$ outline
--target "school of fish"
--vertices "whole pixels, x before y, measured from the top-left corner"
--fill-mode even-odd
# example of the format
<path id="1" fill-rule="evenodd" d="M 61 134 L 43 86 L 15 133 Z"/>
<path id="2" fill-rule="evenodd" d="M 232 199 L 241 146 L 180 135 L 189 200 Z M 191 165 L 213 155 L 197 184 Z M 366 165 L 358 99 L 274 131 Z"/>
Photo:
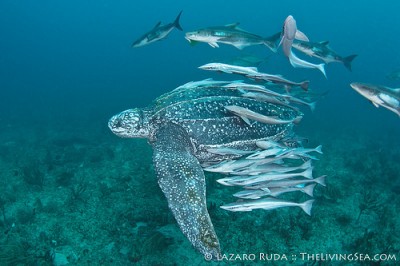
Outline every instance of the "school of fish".
<path id="1" fill-rule="evenodd" d="M 326 186 L 325 175 L 315 177 L 313 163 L 322 152 L 322 147 L 303 148 L 304 139 L 297 139 L 293 135 L 286 141 L 263 140 L 256 142 L 256 147 L 252 150 L 223 147 L 209 147 L 206 152 L 220 156 L 229 156 L 236 159 L 226 160 L 216 164 L 202 165 L 204 171 L 219 173 L 225 176 L 217 180 L 220 185 L 240 187 L 241 190 L 233 194 L 237 201 L 221 205 L 222 209 L 234 212 L 260 209 L 271 210 L 287 207 L 298 207 L 310 216 L 314 200 L 314 189 L 317 185 Z M 237 117 L 250 128 L 258 123 L 273 125 L 299 124 L 303 116 L 296 105 L 307 106 L 313 111 L 317 101 L 324 94 L 312 94 L 309 90 L 310 80 L 292 81 L 279 74 L 260 73 L 257 66 L 266 59 L 261 59 L 248 55 L 224 63 L 220 62 L 208 63 L 198 67 L 203 70 L 239 75 L 252 82 L 240 80 L 230 81 L 217 81 L 210 79 L 188 82 L 174 90 L 222 88 L 239 92 L 242 97 L 282 107 L 299 112 L 299 116 L 284 120 L 274 115 L 265 115 L 244 106 L 234 105 L 223 106 L 226 112 Z M 216 49 L 221 44 L 231 45 L 239 49 L 257 45 L 265 46 L 275 54 L 280 46 L 290 64 L 295 68 L 317 69 L 327 78 L 325 65 L 334 62 L 343 64 L 348 70 L 352 71 L 352 62 L 358 55 L 341 56 L 331 49 L 328 41 L 310 41 L 307 35 L 298 29 L 296 20 L 290 14 L 284 21 L 282 30 L 266 37 L 251 33 L 239 28 L 239 22 L 222 26 L 205 27 L 185 33 L 185 38 L 193 45 L 200 42 L 206 43 Z M 364 83 L 355 82 L 350 84 L 353 89 L 373 103 L 377 107 L 381 106 L 400 116 L 400 89 Z M 173 22 L 163 25 L 159 21 L 154 28 L 133 42 L 132 47 L 140 47 L 166 38 L 173 29 L 183 30 L 180 24 L 181 11 Z M 324 63 L 313 63 L 300 58 L 293 50 L 293 48 L 309 56 L 322 60 Z M 296 202 L 286 195 L 305 195 L 303 202 Z M 392 73 L 391 78 L 397 77 Z"/>

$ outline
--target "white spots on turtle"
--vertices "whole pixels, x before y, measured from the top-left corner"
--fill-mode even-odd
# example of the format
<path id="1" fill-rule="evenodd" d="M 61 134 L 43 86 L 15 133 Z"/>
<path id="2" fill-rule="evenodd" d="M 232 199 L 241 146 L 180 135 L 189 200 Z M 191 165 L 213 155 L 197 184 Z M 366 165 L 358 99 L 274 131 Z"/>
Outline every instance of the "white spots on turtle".
<path id="1" fill-rule="evenodd" d="M 271 111 L 270 109 L 270 113 L 274 115 L 278 115 L 278 113 L 276 109 L 272 109 Z"/>

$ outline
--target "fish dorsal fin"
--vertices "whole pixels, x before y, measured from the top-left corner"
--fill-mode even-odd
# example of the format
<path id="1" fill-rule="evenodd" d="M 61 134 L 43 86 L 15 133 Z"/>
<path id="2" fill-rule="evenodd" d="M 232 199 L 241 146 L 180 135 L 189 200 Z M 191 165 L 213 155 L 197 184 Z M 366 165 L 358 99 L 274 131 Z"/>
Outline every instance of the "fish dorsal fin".
<path id="1" fill-rule="evenodd" d="M 232 28 L 237 28 L 237 26 L 241 23 L 237 22 L 235 23 L 225 25 L 225 27 Z"/>
<path id="2" fill-rule="evenodd" d="M 254 71 L 258 72 L 258 68 L 256 67 L 245 67 L 247 68 L 253 71 Z"/>
<path id="3" fill-rule="evenodd" d="M 295 39 L 307 42 L 309 42 L 309 40 L 307 36 L 302 32 L 298 30 L 297 30 L 295 35 Z"/>
<path id="4" fill-rule="evenodd" d="M 160 26 L 161 25 L 161 21 L 157 22 L 157 24 L 152 28 L 154 29 Z"/>
<path id="5" fill-rule="evenodd" d="M 323 41 L 319 42 L 319 44 L 326 46 L 329 44 L 329 41 Z"/>

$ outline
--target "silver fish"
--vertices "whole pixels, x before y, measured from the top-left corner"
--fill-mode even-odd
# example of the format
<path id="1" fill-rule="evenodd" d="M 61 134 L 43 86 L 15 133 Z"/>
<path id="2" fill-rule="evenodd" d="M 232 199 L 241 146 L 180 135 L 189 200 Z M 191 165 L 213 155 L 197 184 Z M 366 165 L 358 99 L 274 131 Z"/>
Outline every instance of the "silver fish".
<path id="1" fill-rule="evenodd" d="M 259 148 L 266 149 L 273 148 L 271 147 L 275 147 L 288 148 L 282 144 L 275 141 L 269 140 L 263 140 L 261 141 L 257 141 L 256 144 Z"/>
<path id="2" fill-rule="evenodd" d="M 369 84 L 361 83 L 351 83 L 350 86 L 360 94 L 369 100 L 373 103 L 375 107 L 381 106 L 395 113 L 400 117 L 400 88 L 391 88 L 383 86 Z"/>
<path id="3" fill-rule="evenodd" d="M 181 11 L 176 18 L 174 22 L 166 24 L 167 25 L 161 25 L 161 22 L 158 22 L 154 27 L 154 28 L 133 42 L 132 47 L 139 47 L 144 46 L 149 44 L 163 39 L 167 37 L 170 32 L 175 28 L 176 28 L 182 31 L 183 30 L 179 22 L 180 17 L 182 13 L 182 11 Z"/>
<path id="4" fill-rule="evenodd" d="M 354 59 L 357 55 L 352 55 L 345 57 L 339 55 L 328 46 L 329 41 L 317 42 L 310 42 L 297 40 L 293 42 L 292 47 L 310 56 L 318 58 L 322 60 L 326 63 L 337 62 L 343 63 L 344 66 L 351 72 L 351 64 Z"/>
<path id="5" fill-rule="evenodd" d="M 268 89 L 264 86 L 255 84 L 251 84 L 239 82 L 233 82 L 229 84 L 222 86 L 225 88 L 241 90 L 249 91 L 254 92 L 259 92 L 267 95 L 285 98 L 287 98 L 291 97 L 291 96 L 278 93 Z"/>
<path id="6" fill-rule="evenodd" d="M 253 78 L 257 80 L 262 80 L 271 82 L 276 84 L 280 84 L 284 85 L 287 90 L 290 90 L 292 87 L 297 86 L 301 87 L 303 90 L 307 91 L 309 86 L 309 80 L 305 80 L 301 82 L 296 82 L 286 79 L 280 75 L 276 75 L 264 73 L 260 73 L 258 74 L 252 74 L 246 75 L 250 78 Z"/>
<path id="7" fill-rule="evenodd" d="M 242 95 L 244 97 L 255 99 L 261 101 L 267 102 L 284 106 L 288 108 L 290 108 L 294 110 L 299 111 L 299 109 L 288 104 L 288 102 L 284 97 L 281 101 L 279 98 L 262 93 L 247 92 Z"/>
<path id="8" fill-rule="evenodd" d="M 253 158 L 255 159 L 251 158 L 245 160 L 254 161 L 256 162 L 252 165 L 255 167 L 274 163 L 277 164 L 284 162 L 281 160 L 286 159 L 305 159 L 303 158 L 307 156 L 303 156 L 303 157 L 290 154 L 287 152 L 283 152 L 285 153 L 281 153 L 275 156 L 264 158 Z M 306 157 L 310 159 L 315 159 L 313 158 L 312 158 Z"/>
<path id="9" fill-rule="evenodd" d="M 184 84 L 176 88 L 175 90 L 184 89 L 188 89 L 200 87 L 216 87 L 220 86 L 224 84 L 230 83 L 233 81 L 218 81 L 211 79 L 213 78 L 210 78 L 199 81 L 191 81 Z"/>
<path id="10" fill-rule="evenodd" d="M 256 67 L 245 67 L 236 65 L 232 65 L 223 63 L 209 63 L 199 67 L 200 69 L 207 70 L 218 71 L 231 74 L 233 73 L 243 75 L 249 78 L 267 81 L 278 84 L 282 84 L 288 88 L 295 86 L 299 86 L 303 89 L 307 91 L 309 85 L 309 81 L 307 80 L 300 82 L 294 82 L 284 78 L 280 75 L 268 74 L 259 72 Z"/>
<path id="11" fill-rule="evenodd" d="M 261 159 L 252 159 L 254 160 L 247 159 L 233 160 L 216 164 L 204 166 L 204 170 L 210 172 L 216 172 L 226 174 L 234 174 L 241 171 L 245 171 L 253 166 L 270 164 L 271 163 L 276 163 L 280 161 L 284 158 L 285 158 L 285 155 L 284 155 L 280 157 L 273 157 Z"/>
<path id="12" fill-rule="evenodd" d="M 300 158 L 304 158 L 302 157 L 313 159 L 311 160 L 315 160 L 319 159 L 315 157 L 309 154 L 309 153 L 314 152 L 318 152 L 316 153 L 322 154 L 322 145 L 317 146 L 319 147 L 313 148 L 305 148 L 301 147 L 293 148 L 286 148 L 278 150 L 278 148 L 270 149 L 269 149 L 262 151 L 255 152 L 255 153 L 248 156 L 247 159 L 259 159 L 267 157 L 273 155 L 277 158 L 282 157 L 295 159 Z M 270 153 L 273 152 L 273 154 Z"/>
<path id="13" fill-rule="evenodd" d="M 248 159 L 258 159 L 265 158 L 271 156 L 275 156 L 280 155 L 287 149 L 279 147 L 271 147 L 271 148 L 260 151 L 257 151 L 250 155 L 245 158 Z"/>
<path id="14" fill-rule="evenodd" d="M 303 170 L 310 168 L 311 168 L 311 164 L 312 162 L 311 160 L 307 160 L 302 164 L 298 166 L 290 166 L 283 164 L 279 164 L 275 163 L 262 165 L 257 165 L 253 167 L 249 167 L 248 169 L 236 172 L 230 173 L 233 175 L 257 175 L 257 174 L 270 172 L 271 173 L 283 173 L 296 171 Z"/>
<path id="15" fill-rule="evenodd" d="M 271 191 L 255 190 L 242 190 L 244 191 L 240 191 L 232 195 L 238 198 L 245 199 L 251 199 L 256 200 L 254 199 L 259 199 L 264 196 L 268 196 L 270 192 Z"/>
<path id="16" fill-rule="evenodd" d="M 321 154 L 323 154 L 322 149 L 322 145 L 319 145 L 315 148 L 307 148 L 301 147 L 293 148 L 292 151 L 293 153 L 298 154 L 302 154 L 306 153 L 315 152 Z"/>
<path id="17" fill-rule="evenodd" d="M 198 42 L 203 42 L 207 43 L 214 48 L 219 47 L 218 43 L 222 43 L 234 46 L 239 49 L 242 49 L 249 46 L 258 45 L 264 45 L 271 49 L 274 52 L 276 52 L 276 43 L 280 36 L 280 33 L 277 33 L 269 37 L 264 38 L 262 37 L 243 30 L 238 27 L 239 23 L 236 23 L 223 26 L 217 26 L 205 28 L 190 32 L 185 33 L 185 37 L 191 44 L 195 44 Z"/>
<path id="18" fill-rule="evenodd" d="M 248 167 L 257 162 L 254 160 L 231 160 L 233 161 L 228 161 L 224 162 L 214 165 L 204 168 L 205 171 L 212 172 L 225 173 L 229 173 L 245 167 Z"/>
<path id="19" fill-rule="evenodd" d="M 236 171 L 229 173 L 232 175 L 256 175 L 264 173 L 271 172 L 271 166 L 278 166 L 280 162 L 282 164 L 284 164 L 285 163 L 281 160 L 276 160 L 272 163 L 268 164 L 263 164 L 259 165 L 257 164 L 246 169 L 244 169 Z M 281 167 L 283 168 L 287 168 L 289 167 L 283 166 Z"/>
<path id="20" fill-rule="evenodd" d="M 239 74 L 247 76 L 248 75 L 255 75 L 259 74 L 258 69 L 255 67 L 245 67 L 220 63 L 209 63 L 199 67 L 200 69 L 207 70 L 218 71 L 230 74 L 234 73 L 235 74 Z"/>
<path id="21" fill-rule="evenodd" d="M 309 41 L 306 35 L 297 29 L 296 21 L 292 16 L 288 16 L 285 21 L 283 26 L 283 30 L 281 42 L 283 48 L 284 54 L 288 57 L 290 62 L 293 67 L 310 68 L 315 68 L 321 71 L 326 78 L 325 68 L 324 70 L 324 64 L 314 64 L 303 60 L 297 57 L 292 50 L 292 46 L 295 38 L 296 39 L 305 41 Z"/>
<path id="22" fill-rule="evenodd" d="M 279 44 L 280 46 L 282 43 L 282 46 L 284 53 L 287 57 L 290 57 L 292 50 L 291 52 L 292 45 L 295 39 L 299 39 L 305 41 L 309 41 L 308 37 L 303 33 L 297 29 L 296 21 L 294 20 L 293 16 L 289 15 L 285 20 L 283 26 L 282 34 L 282 38 Z"/>
<path id="23" fill-rule="evenodd" d="M 243 186 L 261 183 L 286 179 L 302 176 L 306 178 L 311 180 L 312 178 L 312 172 L 313 168 L 311 167 L 302 172 L 296 173 L 270 173 L 262 174 L 254 176 L 238 176 L 231 178 L 227 178 L 219 179 L 218 183 L 228 183 L 232 185 Z"/>
<path id="24" fill-rule="evenodd" d="M 293 172 L 307 169 L 312 168 L 311 164 L 311 160 L 307 160 L 302 164 L 298 166 L 291 166 L 289 165 L 281 159 L 275 158 L 273 156 L 273 162 L 263 163 L 270 158 L 266 159 L 262 159 L 254 160 L 254 164 L 253 164 L 248 167 L 231 171 L 229 174 L 234 175 L 223 180 L 228 181 L 236 178 L 232 176 L 248 176 L 248 177 L 268 173 L 282 173 Z"/>
<path id="25" fill-rule="evenodd" d="M 251 154 L 255 152 L 254 150 L 252 151 L 241 150 L 232 148 L 224 147 L 226 148 L 208 148 L 207 151 L 211 153 L 222 155 L 244 155 Z"/>
<path id="26" fill-rule="evenodd" d="M 233 194 L 233 196 L 244 199 L 258 199 L 265 196 L 276 197 L 282 194 L 292 192 L 299 191 L 313 197 L 313 192 L 316 185 L 317 184 L 311 184 L 304 187 L 292 187 L 272 188 L 266 191 L 262 190 L 244 190 Z"/>
<path id="27" fill-rule="evenodd" d="M 274 197 L 276 197 L 282 194 L 297 191 L 299 191 L 308 195 L 311 197 L 313 197 L 314 187 L 315 189 L 316 184 L 309 184 L 311 185 L 296 187 L 290 187 L 272 188 L 270 189 L 269 196 Z"/>
<path id="28" fill-rule="evenodd" d="M 295 123 L 299 123 L 303 116 L 299 116 L 293 119 L 289 120 L 283 120 L 275 118 L 270 116 L 266 116 L 255 112 L 243 107 L 232 105 L 230 106 L 225 106 L 225 110 L 226 109 L 236 115 L 243 119 L 247 124 L 251 126 L 252 125 L 249 120 L 250 119 L 263 123 L 270 124 L 282 124 Z"/>
<path id="29" fill-rule="evenodd" d="M 309 215 L 311 215 L 311 211 L 314 200 L 309 200 L 305 202 L 301 203 L 297 203 L 273 198 L 266 198 L 257 200 L 247 201 L 232 203 L 225 205 L 221 206 L 221 208 L 226 210 L 233 211 L 251 211 L 254 209 L 258 209 L 271 210 L 283 207 L 289 207 L 294 206 L 299 207 L 305 212 Z"/>
<path id="30" fill-rule="evenodd" d="M 255 185 L 245 186 L 246 189 L 268 189 L 268 190 L 275 187 L 294 187 L 294 186 L 306 184 L 311 183 L 317 183 L 323 186 L 327 186 L 326 185 L 325 181 L 326 175 L 324 175 L 317 178 L 312 179 L 296 180 L 283 180 L 273 181 Z"/>

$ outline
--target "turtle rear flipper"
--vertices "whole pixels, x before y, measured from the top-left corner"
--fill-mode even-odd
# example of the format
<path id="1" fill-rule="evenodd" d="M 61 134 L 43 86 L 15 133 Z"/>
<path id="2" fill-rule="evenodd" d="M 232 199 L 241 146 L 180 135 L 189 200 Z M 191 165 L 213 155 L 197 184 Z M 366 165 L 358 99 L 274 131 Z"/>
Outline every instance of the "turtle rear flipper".
<path id="1" fill-rule="evenodd" d="M 153 145 L 154 151 L 153 159 L 159 185 L 166 197 L 170 208 L 181 230 L 196 249 L 206 256 L 211 256 L 216 259 L 220 254 L 220 249 L 219 242 L 210 219 L 207 209 L 205 187 L 205 178 L 204 173 L 197 158 L 192 153 L 192 145 L 186 131 L 177 125 L 170 123 L 158 130 L 156 140 Z"/>

